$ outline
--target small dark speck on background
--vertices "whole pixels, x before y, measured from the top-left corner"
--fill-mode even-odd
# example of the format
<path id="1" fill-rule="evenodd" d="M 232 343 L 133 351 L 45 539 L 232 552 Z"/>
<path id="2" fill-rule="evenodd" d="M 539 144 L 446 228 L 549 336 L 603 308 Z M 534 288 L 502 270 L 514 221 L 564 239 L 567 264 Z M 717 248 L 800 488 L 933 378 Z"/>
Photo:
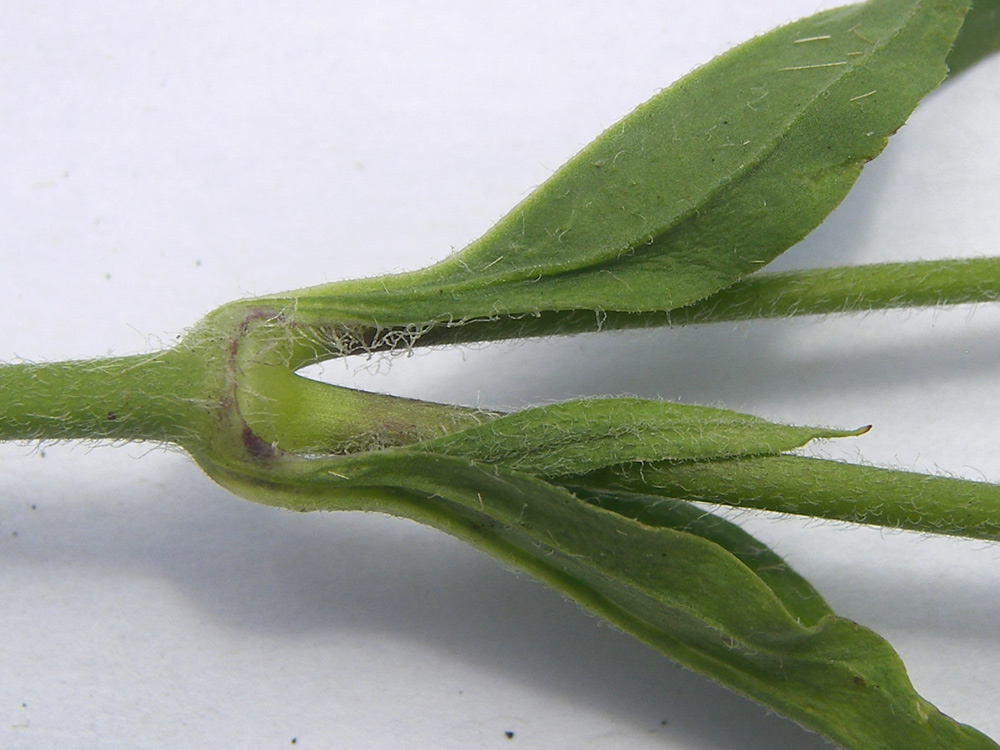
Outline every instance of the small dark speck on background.
<path id="1" fill-rule="evenodd" d="M 291 744 L 297 744 L 297 738 L 294 738 L 294 736 L 291 740 Z"/>
<path id="2" fill-rule="evenodd" d="M 510 740 L 514 738 L 514 732 L 509 730 L 508 730 L 504 732 L 505 736 L 508 740 Z"/>

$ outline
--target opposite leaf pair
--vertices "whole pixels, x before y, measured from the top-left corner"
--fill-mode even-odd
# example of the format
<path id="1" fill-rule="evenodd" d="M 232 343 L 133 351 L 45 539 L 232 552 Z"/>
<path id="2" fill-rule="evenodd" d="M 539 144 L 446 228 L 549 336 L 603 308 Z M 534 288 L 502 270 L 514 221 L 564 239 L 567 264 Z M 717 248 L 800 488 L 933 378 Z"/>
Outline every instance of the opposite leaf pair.
<path id="1" fill-rule="evenodd" d="M 763 544 L 693 502 L 734 505 L 1000 540 L 1000 487 L 813 460 L 788 453 L 812 439 L 863 433 L 780 426 L 724 410 L 629 399 L 577 401 L 507 415 L 352 391 L 306 380 L 295 373 L 309 364 L 360 352 L 621 327 L 993 300 L 1000 296 L 1000 259 L 902 264 L 750 276 L 821 223 L 924 95 L 945 79 L 948 61 L 963 69 L 1000 46 L 1000 2 L 950 0 L 874 0 L 805 18 L 737 47 L 657 96 L 599 137 L 478 241 L 441 263 L 414 273 L 333 284 L 227 304 L 204 319 L 177 347 L 155 354 L 117 359 L 0 367 L 0 439 L 105 438 L 172 442 L 185 448 L 213 479 L 245 498 L 297 510 L 370 510 L 411 518 L 448 532 L 536 576 L 660 651 L 852 749 L 995 749 L 991 739 L 942 715 L 913 691 L 899 658 L 879 636 L 832 613 L 816 592 Z"/>

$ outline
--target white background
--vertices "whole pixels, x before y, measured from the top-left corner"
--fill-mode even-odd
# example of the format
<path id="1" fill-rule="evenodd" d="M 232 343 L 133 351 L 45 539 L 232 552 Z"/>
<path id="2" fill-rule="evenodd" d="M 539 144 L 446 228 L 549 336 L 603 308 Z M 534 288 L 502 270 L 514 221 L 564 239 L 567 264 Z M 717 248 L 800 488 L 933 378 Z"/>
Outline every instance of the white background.
<path id="1" fill-rule="evenodd" d="M 574 0 L 486 2 L 192 2 L 14 2 L 0 3 L 0 358 L 38 360 L 147 351 L 170 342 L 201 315 L 234 297 L 423 266 L 472 240 L 579 148 L 649 95 L 736 42 L 817 9 L 815 0 L 760 3 Z M 519 748 L 819 749 L 824 741 L 679 668 L 531 581 L 439 534 L 410 523 L 362 514 L 298 515 L 245 503 L 214 487 L 182 454 L 149 446 L 10 445 L 0 448 L 0 747 Z M 871 434 L 818 448 L 835 457 L 1000 481 L 1000 312 L 982 307 L 581 336 L 326 365 L 323 377 L 359 387 L 469 404 L 514 407 L 576 396 L 628 394 L 721 405 L 782 421 L 850 427 L 874 423 Z M 942 709 L 1000 739 L 1000 546 L 745 513 L 737 517 L 811 580 L 838 611 L 883 633 L 903 655 L 917 688 Z M 930 97 L 828 222 L 780 263 L 788 266 L 999 253 L 1000 59 L 993 59 Z"/>

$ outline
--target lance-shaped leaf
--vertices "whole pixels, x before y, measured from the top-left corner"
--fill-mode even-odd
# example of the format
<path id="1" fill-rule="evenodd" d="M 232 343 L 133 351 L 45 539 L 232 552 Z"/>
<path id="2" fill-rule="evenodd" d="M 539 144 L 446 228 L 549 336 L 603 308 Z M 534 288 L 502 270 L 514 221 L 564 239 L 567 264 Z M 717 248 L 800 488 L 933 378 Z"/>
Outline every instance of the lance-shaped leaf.
<path id="1" fill-rule="evenodd" d="M 581 473 L 614 464 L 668 460 L 706 460 L 739 456 L 776 454 L 797 448 L 814 439 L 853 436 L 867 430 L 848 431 L 779 425 L 752 416 L 723 409 L 632 398 L 578 400 L 523 410 L 449 435 L 412 446 L 418 450 L 462 456 L 537 475 L 550 476 Z"/>
<path id="2" fill-rule="evenodd" d="M 866 3 L 824 12 L 765 34 L 726 53 L 669 88 L 614 125 L 557 172 L 478 241 L 435 266 L 413 273 L 316 287 L 293 294 L 299 320 L 390 327 L 583 309 L 633 312 L 672 309 L 694 302 L 757 270 L 807 234 L 842 200 L 866 162 L 875 157 L 924 95 L 946 76 L 945 60 L 970 3 L 962 0 L 871 0 Z"/>
<path id="3" fill-rule="evenodd" d="M 300 510 L 357 509 L 378 510 L 420 520 L 465 540 L 514 567 L 527 571 L 675 660 L 765 704 L 853 750 L 998 750 L 989 738 L 946 717 L 914 692 L 899 658 L 887 643 L 861 626 L 832 615 L 815 593 L 791 572 L 765 577 L 754 560 L 763 553 L 759 544 L 721 522 L 701 520 L 690 506 L 646 502 L 621 494 L 585 489 L 589 502 L 534 476 L 469 459 L 395 448 L 389 451 L 335 459 L 282 462 L 268 470 L 256 465 L 221 467 L 202 457 L 202 466 L 220 482 L 245 497 Z M 641 506 L 639 521 L 625 516 L 632 504 Z"/>

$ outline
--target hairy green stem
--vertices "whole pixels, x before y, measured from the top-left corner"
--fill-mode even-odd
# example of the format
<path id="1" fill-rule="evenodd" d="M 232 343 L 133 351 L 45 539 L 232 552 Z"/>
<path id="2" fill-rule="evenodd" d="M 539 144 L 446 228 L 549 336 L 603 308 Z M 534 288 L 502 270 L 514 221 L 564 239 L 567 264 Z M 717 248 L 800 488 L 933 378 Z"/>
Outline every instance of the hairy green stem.
<path id="1" fill-rule="evenodd" d="M 716 323 L 766 318 L 855 313 L 881 310 L 991 302 L 1000 301 L 1000 257 L 875 264 L 756 274 L 689 306 L 667 311 L 632 313 L 587 310 L 583 311 L 544 312 L 443 326 L 431 327 L 408 342 L 408 346 L 442 345 L 619 330 Z"/>
<path id="2" fill-rule="evenodd" d="M 103 439 L 172 441 L 189 447 L 194 434 L 215 435 L 223 422 L 235 430 L 250 429 L 261 449 L 271 444 L 293 452 L 341 453 L 413 442 L 467 427 L 491 416 L 479 412 L 354 391 L 307 381 L 292 371 L 303 362 L 320 360 L 348 353 L 325 345 L 317 332 L 329 332 L 336 322 L 286 319 L 278 312 L 283 306 L 272 301 L 265 315 L 247 300 L 207 318 L 179 347 L 149 355 L 60 363 L 7 365 L 0 368 L 0 439 Z M 842 313 L 995 301 L 1000 299 L 1000 257 L 804 270 L 751 276 L 694 305 L 668 312 L 637 314 L 581 312 L 555 313 L 434 327 L 407 341 L 408 345 L 424 345 L 664 325 L 688 325 L 763 318 Z M 382 331 L 387 349 L 400 340 Z"/>
<path id="3" fill-rule="evenodd" d="M 187 349 L 173 349 L 149 355 L 38 364 L 15 364 L 0 367 L 0 440 L 100 439 L 182 442 L 198 427 L 212 417 L 202 366 Z"/>
<path id="4" fill-rule="evenodd" d="M 878 264 L 793 271 L 751 276 L 695 304 L 670 312 L 670 323 L 677 325 L 795 316 L 861 312 L 885 309 L 926 307 L 1000 301 L 1000 257 L 985 258 Z"/>
<path id="5" fill-rule="evenodd" d="M 709 462 L 665 462 L 647 466 L 608 469 L 586 476 L 587 486 L 682 498 L 686 500 L 743 507 L 930 533 L 1000 541 L 1000 485 L 925 475 L 791 455 L 780 455 Z M 567 486 L 580 480 L 566 478 Z"/>
<path id="6" fill-rule="evenodd" d="M 48 440 L 77 439 L 174 442 L 193 452 L 216 452 L 227 461 L 268 461 L 282 454 L 343 454 L 417 442 L 475 425 L 496 415 L 482 411 L 358 391 L 308 380 L 295 374 L 294 368 L 312 355 L 300 328 L 284 313 L 251 300 L 224 306 L 202 321 L 177 347 L 150 354 L 102 359 L 0 366 L 0 440 Z"/>

